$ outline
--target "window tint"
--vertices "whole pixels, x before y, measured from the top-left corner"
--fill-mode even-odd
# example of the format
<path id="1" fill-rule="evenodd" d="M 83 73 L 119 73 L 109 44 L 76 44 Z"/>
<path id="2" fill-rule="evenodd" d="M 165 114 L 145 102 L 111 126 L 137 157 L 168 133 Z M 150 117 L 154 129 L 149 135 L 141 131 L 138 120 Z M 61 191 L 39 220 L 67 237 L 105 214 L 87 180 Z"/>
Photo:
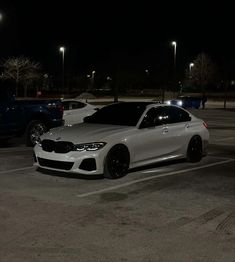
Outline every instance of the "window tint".
<path id="1" fill-rule="evenodd" d="M 103 107 L 96 112 L 92 115 L 84 118 L 84 122 L 89 123 L 95 123 L 106 124 L 117 125 L 132 126 L 136 126 L 139 120 L 146 108 L 147 103 L 141 102 L 122 102 L 124 103 L 119 103 L 113 104 Z"/>
<path id="2" fill-rule="evenodd" d="M 87 105 L 81 102 L 73 101 L 63 101 L 64 109 L 65 110 L 70 110 L 82 108 L 86 106 Z"/>
<path id="3" fill-rule="evenodd" d="M 165 111 L 163 107 L 156 107 L 158 108 L 153 108 L 149 109 L 149 110 L 146 114 L 140 126 L 140 128 L 147 128 L 162 125 L 167 123 L 168 121 L 168 116 Z"/>
<path id="4" fill-rule="evenodd" d="M 82 108 L 86 106 L 84 103 L 80 102 L 72 101 L 70 104 L 70 109 L 77 109 Z"/>
<path id="5" fill-rule="evenodd" d="M 177 107 L 173 107 L 169 106 L 164 108 L 165 113 L 168 117 L 166 119 L 168 124 L 182 122 L 190 121 L 191 119 L 191 118 L 187 112 L 182 109 Z"/>
<path id="6" fill-rule="evenodd" d="M 177 107 L 166 106 L 164 107 L 158 107 L 149 109 L 149 110 L 146 114 L 140 126 L 140 128 L 147 128 L 166 124 L 170 124 L 174 123 L 190 121 L 192 119 L 191 118 L 187 112 L 182 109 Z"/>

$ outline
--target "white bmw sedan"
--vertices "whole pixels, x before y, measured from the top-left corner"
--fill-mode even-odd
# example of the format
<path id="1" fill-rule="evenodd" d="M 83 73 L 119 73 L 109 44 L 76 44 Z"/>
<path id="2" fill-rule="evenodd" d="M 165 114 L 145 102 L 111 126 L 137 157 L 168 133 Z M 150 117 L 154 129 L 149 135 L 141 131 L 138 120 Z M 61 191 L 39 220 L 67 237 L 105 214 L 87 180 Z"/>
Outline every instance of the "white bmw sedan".
<path id="1" fill-rule="evenodd" d="M 64 107 L 64 113 L 63 118 L 66 126 L 67 125 L 72 125 L 74 124 L 83 122 L 84 117 L 91 115 L 96 112 L 98 108 L 97 107 L 85 102 L 75 99 L 64 99 L 63 98 L 62 103 Z"/>
<path id="2" fill-rule="evenodd" d="M 194 162 L 200 161 L 202 156 L 206 154 L 209 137 L 209 133 L 205 122 L 197 118 L 187 111 L 177 106 L 144 102 L 121 102 L 109 105 L 102 108 L 92 115 L 85 118 L 84 123 L 56 128 L 51 130 L 47 133 L 42 135 L 40 140 L 34 148 L 35 158 L 35 165 L 44 169 L 90 175 L 104 174 L 105 177 L 112 178 L 119 178 L 127 174 L 128 169 L 151 164 L 158 162 L 176 159 L 185 158 L 189 161 Z"/>

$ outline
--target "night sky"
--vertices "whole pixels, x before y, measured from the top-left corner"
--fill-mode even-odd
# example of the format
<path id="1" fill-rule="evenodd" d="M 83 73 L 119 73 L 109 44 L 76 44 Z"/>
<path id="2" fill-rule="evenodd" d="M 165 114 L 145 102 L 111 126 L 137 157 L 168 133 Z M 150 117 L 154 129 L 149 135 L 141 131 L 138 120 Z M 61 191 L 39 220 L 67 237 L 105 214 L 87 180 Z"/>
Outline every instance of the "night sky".
<path id="1" fill-rule="evenodd" d="M 115 70 L 117 66 L 131 68 L 149 68 L 171 63 L 173 58 L 173 47 L 169 44 L 173 40 L 177 41 L 177 63 L 179 68 L 183 68 L 195 58 L 197 54 L 203 51 L 208 53 L 215 60 L 224 59 L 231 60 L 235 59 L 235 42 L 234 37 L 235 31 L 234 8 L 223 0 L 218 4 L 213 1 L 131 1 L 112 1 L 106 2 L 98 1 L 94 3 L 90 1 L 37 1 L 22 1 L 1 0 L 0 9 L 4 17 L 0 24 L 0 60 L 13 56 L 23 55 L 28 56 L 42 64 L 45 71 L 54 72 L 59 70 L 61 63 L 61 54 L 58 50 L 59 46 L 63 44 L 66 48 L 65 61 L 67 69 L 74 72 L 86 73 L 92 70 L 101 71 Z"/>

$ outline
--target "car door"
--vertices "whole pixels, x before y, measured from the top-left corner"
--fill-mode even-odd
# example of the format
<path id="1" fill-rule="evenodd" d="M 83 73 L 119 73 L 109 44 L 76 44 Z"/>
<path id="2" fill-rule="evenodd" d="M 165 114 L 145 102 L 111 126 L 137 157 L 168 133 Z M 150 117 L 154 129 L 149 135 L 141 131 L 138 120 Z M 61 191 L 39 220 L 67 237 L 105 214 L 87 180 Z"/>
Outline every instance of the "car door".
<path id="1" fill-rule="evenodd" d="M 132 137 L 132 161 L 134 165 L 154 162 L 157 158 L 163 158 L 169 151 L 168 140 L 169 134 L 167 125 L 165 124 L 167 116 L 164 111 L 164 107 L 155 107 L 149 109 L 143 119 L 141 124 L 140 124 L 139 128 L 136 132 L 135 136 Z"/>
<path id="2" fill-rule="evenodd" d="M 163 108 L 164 112 L 164 113 L 167 117 L 165 122 L 167 130 L 168 135 L 168 139 L 166 145 L 165 144 L 165 149 L 169 155 L 173 158 L 174 157 L 178 157 L 182 155 L 184 155 L 185 152 L 184 152 L 188 142 L 190 134 L 188 131 L 190 126 L 191 118 L 188 112 L 178 107 L 172 106 L 166 106 Z"/>

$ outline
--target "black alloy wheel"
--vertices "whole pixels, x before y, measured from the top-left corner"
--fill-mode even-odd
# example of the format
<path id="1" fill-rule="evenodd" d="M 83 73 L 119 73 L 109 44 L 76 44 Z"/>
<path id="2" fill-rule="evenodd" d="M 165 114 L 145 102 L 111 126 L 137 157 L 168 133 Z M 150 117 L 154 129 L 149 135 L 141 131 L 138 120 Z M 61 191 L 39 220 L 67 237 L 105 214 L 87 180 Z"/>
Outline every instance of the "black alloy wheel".
<path id="1" fill-rule="evenodd" d="M 104 168 L 104 175 L 106 178 L 117 179 L 122 177 L 126 175 L 129 169 L 130 157 L 128 149 L 123 145 L 121 144 L 117 144 L 119 145 L 115 145 L 109 152 L 106 157 Z"/>
<path id="2" fill-rule="evenodd" d="M 189 143 L 187 151 L 187 160 L 190 162 L 199 162 L 201 160 L 202 156 L 202 141 L 200 137 L 199 136 L 196 136 L 192 137 Z"/>

